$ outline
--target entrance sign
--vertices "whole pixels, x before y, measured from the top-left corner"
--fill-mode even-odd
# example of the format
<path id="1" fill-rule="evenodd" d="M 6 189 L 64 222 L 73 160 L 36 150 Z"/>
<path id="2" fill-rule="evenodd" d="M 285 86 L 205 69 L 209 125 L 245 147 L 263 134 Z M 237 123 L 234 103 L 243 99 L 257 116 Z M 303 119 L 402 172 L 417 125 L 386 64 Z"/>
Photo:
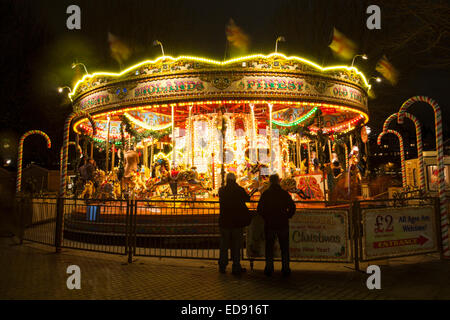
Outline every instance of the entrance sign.
<path id="1" fill-rule="evenodd" d="M 431 205 L 422 207 L 387 208 L 379 209 L 368 209 L 362 210 L 363 232 L 363 260 L 379 258 L 416 254 L 437 251 L 438 247 L 435 216 L 434 209 Z"/>

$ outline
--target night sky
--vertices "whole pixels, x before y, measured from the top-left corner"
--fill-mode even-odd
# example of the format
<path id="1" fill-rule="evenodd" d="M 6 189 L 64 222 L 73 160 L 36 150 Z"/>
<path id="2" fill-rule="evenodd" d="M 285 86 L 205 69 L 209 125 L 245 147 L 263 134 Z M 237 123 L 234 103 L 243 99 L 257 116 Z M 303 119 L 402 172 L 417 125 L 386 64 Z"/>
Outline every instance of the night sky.
<path id="1" fill-rule="evenodd" d="M 375 70 L 376 61 L 385 53 L 400 73 L 400 81 L 395 87 L 387 83 L 375 84 L 376 99 L 369 101 L 370 121 L 368 125 L 374 130 L 371 138 L 374 142 L 385 118 L 398 110 L 403 101 L 414 95 L 426 95 L 435 99 L 442 107 L 445 130 L 444 139 L 449 137 L 448 121 L 450 100 L 448 86 L 450 82 L 450 36 L 448 3 L 442 2 L 445 9 L 432 7 L 441 1 L 361 1 L 357 0 L 315 1 L 298 0 L 266 1 L 216 1 L 196 0 L 189 1 L 115 0 L 64 1 L 44 0 L 1 0 L 0 7 L 2 13 L 1 26 L 1 46 L 0 64 L 2 73 L 0 131 L 0 162 L 8 158 L 16 162 L 17 142 L 21 134 L 30 129 L 41 129 L 49 134 L 54 144 L 51 152 L 44 152 L 45 144 L 40 136 L 27 138 L 28 145 L 24 157 L 24 166 L 32 160 L 48 167 L 57 165 L 65 117 L 72 111 L 68 100 L 58 93 L 57 88 L 64 85 L 73 86 L 76 75 L 70 65 L 75 61 L 85 63 L 90 73 L 101 70 L 119 71 L 119 65 L 111 58 L 107 38 L 108 31 L 119 37 L 132 48 L 133 53 L 125 66 L 160 56 L 160 48 L 152 46 L 155 39 L 163 42 L 166 56 L 192 55 L 222 60 L 227 57 L 225 27 L 231 17 L 251 38 L 250 53 L 273 53 L 276 36 L 285 36 L 286 42 L 279 44 L 279 51 L 287 55 L 302 56 L 323 65 L 341 63 L 328 48 L 334 26 L 359 44 L 360 52 L 370 56 L 368 61 L 357 60 L 356 65 L 368 76 L 380 76 Z M 434 122 L 432 108 L 419 103 L 408 110 L 421 119 L 426 141 L 425 150 L 434 149 Z M 368 30 L 366 26 L 366 7 L 371 4 L 379 4 L 382 12 L 382 30 Z M 66 8 L 72 4 L 80 5 L 82 21 L 81 30 L 75 31 L 66 29 Z M 413 125 L 407 125 L 400 129 L 407 139 L 415 139 Z M 409 35 L 417 35 L 401 45 L 403 39 Z"/>

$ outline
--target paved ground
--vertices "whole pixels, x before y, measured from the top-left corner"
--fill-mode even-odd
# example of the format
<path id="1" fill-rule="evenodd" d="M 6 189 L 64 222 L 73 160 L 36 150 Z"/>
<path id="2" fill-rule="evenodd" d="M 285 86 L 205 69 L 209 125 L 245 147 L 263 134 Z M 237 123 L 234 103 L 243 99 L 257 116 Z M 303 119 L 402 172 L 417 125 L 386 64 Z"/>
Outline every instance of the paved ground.
<path id="1" fill-rule="evenodd" d="M 381 268 L 381 290 L 368 290 L 365 284 L 368 275 L 353 271 L 340 264 L 292 263 L 293 275 L 289 278 L 282 278 L 279 272 L 269 279 L 263 275 L 263 264 L 256 261 L 254 271 L 249 271 L 239 278 L 229 274 L 219 274 L 215 261 L 166 259 L 137 257 L 132 264 L 127 264 L 125 256 L 98 253 L 66 249 L 60 254 L 55 254 L 53 248 L 28 242 L 18 246 L 17 239 L 5 236 L 0 239 L 0 299 L 154 299 L 205 300 L 216 299 L 220 300 L 239 299 L 259 300 L 342 299 L 450 299 L 450 282 L 449 261 L 439 261 L 437 255 L 433 255 L 378 261 Z M 66 286 L 67 275 L 66 270 L 69 265 L 78 265 L 81 269 L 81 290 L 68 290 Z M 249 269 L 249 264 L 246 260 L 243 264 Z"/>

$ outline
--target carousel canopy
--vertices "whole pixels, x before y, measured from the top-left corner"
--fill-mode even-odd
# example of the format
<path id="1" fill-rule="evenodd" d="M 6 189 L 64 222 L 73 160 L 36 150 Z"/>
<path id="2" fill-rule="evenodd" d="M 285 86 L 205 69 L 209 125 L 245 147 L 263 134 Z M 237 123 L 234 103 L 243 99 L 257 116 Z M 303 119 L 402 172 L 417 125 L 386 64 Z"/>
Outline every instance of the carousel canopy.
<path id="1" fill-rule="evenodd" d="M 143 61 L 119 73 L 100 72 L 85 75 L 76 85 L 70 95 L 75 111 L 84 111 L 92 116 L 97 126 L 97 139 L 105 140 L 106 136 L 106 124 L 109 117 L 110 125 L 110 138 L 118 139 L 120 132 L 119 128 L 122 115 L 142 130 L 161 130 L 169 128 L 174 123 L 175 127 L 184 128 L 189 115 L 209 114 L 219 112 L 249 114 L 253 111 L 256 120 L 262 125 L 266 125 L 269 118 L 269 105 L 272 109 L 272 123 L 284 127 L 300 124 L 313 116 L 318 108 L 323 112 L 323 132 L 328 133 L 349 131 L 368 122 L 367 92 L 371 89 L 365 76 L 354 67 L 342 66 L 322 67 L 308 60 L 297 57 L 287 57 L 278 53 L 267 55 L 254 55 L 221 62 L 203 58 L 182 56 L 177 58 L 164 56 L 152 61 Z M 73 125 L 76 132 L 88 132 L 92 130 L 87 117 L 81 116 L 76 118 Z M 314 122 L 309 128 L 313 133 L 320 129 Z"/>

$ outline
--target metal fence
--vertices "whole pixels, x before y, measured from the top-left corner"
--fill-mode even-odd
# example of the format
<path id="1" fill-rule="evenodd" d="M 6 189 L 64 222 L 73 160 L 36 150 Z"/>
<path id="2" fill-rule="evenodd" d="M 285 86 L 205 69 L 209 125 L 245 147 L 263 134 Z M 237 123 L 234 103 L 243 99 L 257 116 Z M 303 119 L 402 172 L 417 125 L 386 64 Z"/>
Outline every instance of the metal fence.
<path id="1" fill-rule="evenodd" d="M 133 256 L 144 256 L 201 259 L 218 259 L 219 253 L 220 232 L 218 223 L 219 213 L 219 202 L 215 201 L 145 200 L 113 200 L 101 201 L 60 198 L 31 198 L 22 197 L 15 200 L 15 211 L 23 230 L 21 237 L 26 240 L 38 242 L 56 247 L 57 252 L 64 248 L 70 248 L 126 255 L 131 263 Z M 321 255 L 317 253 L 291 255 L 291 261 L 329 262 L 355 263 L 355 269 L 359 269 L 359 262 L 372 260 L 367 254 L 367 236 L 370 230 L 365 226 L 377 210 L 399 208 L 410 210 L 420 207 L 432 207 L 436 239 L 428 239 L 438 242 L 439 246 L 406 255 L 422 254 L 429 252 L 440 252 L 439 202 L 434 198 L 421 198 L 419 199 L 403 199 L 365 200 L 351 202 L 329 203 L 317 201 L 308 201 L 296 202 L 297 212 L 291 222 L 293 226 L 307 222 L 314 217 L 324 215 L 323 219 L 328 219 L 332 216 L 342 222 L 341 231 L 342 252 Z M 245 228 L 242 252 L 242 259 L 250 260 L 252 266 L 254 260 L 264 260 L 264 252 L 255 255 L 252 234 L 256 229 L 252 225 Z M 255 215 L 254 222 L 259 218 L 255 214 L 257 202 L 249 202 L 248 206 Z M 375 257 L 379 260 L 393 255 Z"/>
<path id="2" fill-rule="evenodd" d="M 126 253 L 128 235 L 129 219 L 131 215 L 130 205 L 127 201 L 119 200 L 98 201 L 82 200 L 64 199 L 63 210 L 62 236 L 61 247 L 120 254 Z"/>
<path id="3" fill-rule="evenodd" d="M 20 231 L 19 236 L 21 240 L 25 239 L 26 240 L 54 246 L 55 242 L 56 218 L 57 212 L 57 198 L 40 198 L 18 197 L 15 200 L 15 223 Z"/>
<path id="4" fill-rule="evenodd" d="M 145 256 L 168 257 L 172 257 L 196 259 L 214 259 L 218 258 L 218 252 L 220 235 L 218 223 L 219 211 L 219 203 L 216 201 L 204 201 L 200 202 L 192 201 L 136 201 L 134 209 L 133 230 L 133 235 L 132 240 L 135 245 L 134 251 L 136 255 Z"/>

